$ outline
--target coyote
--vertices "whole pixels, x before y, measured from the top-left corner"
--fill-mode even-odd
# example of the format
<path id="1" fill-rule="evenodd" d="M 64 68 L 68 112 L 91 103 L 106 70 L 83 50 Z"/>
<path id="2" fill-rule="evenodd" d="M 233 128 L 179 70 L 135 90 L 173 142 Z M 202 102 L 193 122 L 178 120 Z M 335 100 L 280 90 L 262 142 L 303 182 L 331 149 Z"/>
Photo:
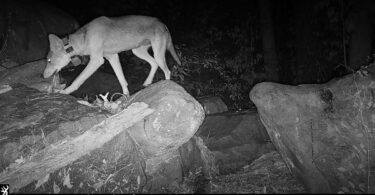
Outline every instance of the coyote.
<path id="1" fill-rule="evenodd" d="M 60 93 L 69 94 L 78 89 L 83 83 L 89 77 L 104 63 L 104 57 L 108 60 L 112 67 L 125 95 L 129 95 L 128 84 L 125 78 L 119 59 L 118 53 L 122 51 L 132 50 L 133 54 L 149 63 L 152 68 L 142 86 L 146 86 L 152 83 L 155 74 L 158 67 L 160 67 L 164 73 L 165 79 L 169 80 L 171 74 L 166 64 L 165 53 L 167 48 L 177 63 L 182 65 L 175 51 L 170 34 L 166 26 L 156 18 L 145 16 L 137 16 L 126 16 L 115 18 L 111 18 L 103 16 L 95 19 L 79 29 L 75 33 L 68 35 L 67 40 L 64 41 L 55 35 L 49 34 L 50 50 L 47 56 L 47 64 L 43 74 L 44 79 L 58 72 L 70 62 L 74 56 L 81 55 L 90 55 L 90 60 L 87 66 L 73 82 L 70 86 L 60 91 Z M 147 50 L 152 47 L 154 57 L 151 56 Z"/>

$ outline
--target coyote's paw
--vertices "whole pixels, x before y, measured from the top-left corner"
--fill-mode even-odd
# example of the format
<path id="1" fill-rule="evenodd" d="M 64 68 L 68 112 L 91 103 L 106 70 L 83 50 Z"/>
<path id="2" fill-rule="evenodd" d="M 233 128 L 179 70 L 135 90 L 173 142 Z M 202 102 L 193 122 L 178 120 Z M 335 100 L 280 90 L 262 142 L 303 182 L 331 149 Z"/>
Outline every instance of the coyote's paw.
<path id="1" fill-rule="evenodd" d="M 70 92 L 69 92 L 65 89 L 61 89 L 63 90 L 57 90 L 58 93 L 65 94 L 70 94 Z"/>
<path id="2" fill-rule="evenodd" d="M 48 90 L 48 93 L 52 93 L 50 92 L 55 93 L 62 93 L 60 91 L 64 90 L 64 89 L 66 86 L 66 84 L 60 84 L 54 87 L 50 86 L 52 87 Z"/>
<path id="3" fill-rule="evenodd" d="M 152 82 L 145 81 L 142 86 L 145 87 L 149 86 L 151 83 Z"/>
<path id="4" fill-rule="evenodd" d="M 130 94 L 128 89 L 126 88 L 123 89 L 123 94 L 127 96 L 131 96 L 128 94 Z"/>
<path id="5" fill-rule="evenodd" d="M 59 91 L 59 93 L 64 94 L 70 94 L 76 90 L 70 86 L 64 89 Z"/>

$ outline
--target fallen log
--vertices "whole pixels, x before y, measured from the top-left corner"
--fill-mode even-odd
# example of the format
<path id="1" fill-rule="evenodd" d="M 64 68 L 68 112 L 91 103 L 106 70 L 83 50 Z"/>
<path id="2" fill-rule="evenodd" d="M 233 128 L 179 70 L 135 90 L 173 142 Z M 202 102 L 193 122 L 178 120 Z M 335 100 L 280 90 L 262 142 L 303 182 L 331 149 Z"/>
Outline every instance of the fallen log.
<path id="1" fill-rule="evenodd" d="M 165 80 L 156 83 L 140 91 L 132 96 L 128 103 L 129 104 L 136 102 L 144 102 L 150 106 L 150 108 L 156 111 L 146 119 L 144 123 L 138 123 L 127 131 L 135 138 L 147 156 L 153 157 L 162 155 L 171 151 L 175 151 L 180 146 L 188 141 L 196 132 L 203 121 L 204 117 L 204 111 L 201 105 L 180 86 L 171 81 Z"/>
<path id="2" fill-rule="evenodd" d="M 310 193 L 375 193 L 375 182 L 374 167 L 375 160 L 374 131 L 375 127 L 374 118 L 374 98 L 375 84 L 373 66 L 347 76 L 319 85 L 308 85 L 290 86 L 267 82 L 258 84 L 250 91 L 250 97 L 257 107 L 261 119 L 269 134 L 272 141 L 288 166 L 305 186 Z"/>
<path id="3" fill-rule="evenodd" d="M 0 109 L 2 114 L 0 116 L 0 130 L 1 134 L 0 145 L 0 170 L 3 170 L 17 159 L 26 159 L 36 152 L 56 143 L 61 140 L 67 137 L 75 137 L 86 131 L 93 126 L 99 123 L 111 115 L 96 108 L 90 107 L 79 104 L 73 97 L 60 94 L 46 94 L 20 84 L 12 83 L 9 91 L 5 93 L 0 94 Z"/>
<path id="4" fill-rule="evenodd" d="M 177 184 L 182 181 L 183 175 L 175 173 L 189 172 L 189 166 L 183 165 L 180 155 L 191 155 L 192 150 L 182 153 L 177 150 L 192 137 L 205 117 L 203 110 L 199 103 L 186 93 L 184 89 L 171 81 L 163 81 L 154 84 L 140 91 L 131 97 L 128 105 L 138 102 L 143 102 L 149 105 L 154 112 L 142 120 L 143 115 L 138 117 L 134 112 L 130 117 L 119 115 L 117 119 L 111 120 L 110 114 L 97 108 L 93 108 L 79 104 L 70 96 L 59 94 L 47 94 L 22 86 L 13 85 L 13 90 L 0 95 L 0 109 L 5 114 L 0 117 L 0 130 L 5 139 L 0 140 L 1 169 L 0 182 L 11 182 L 11 190 L 21 187 L 18 192 L 49 193 L 81 193 L 100 192 L 117 193 L 144 192 L 159 192 L 162 187 L 171 184 Z M 166 172 L 165 167 L 175 167 L 172 172 Z M 202 167 L 208 167 L 211 163 L 202 163 Z M 16 179 L 21 175 L 26 175 L 24 179 Z M 141 120 L 133 125 L 133 119 Z M 68 155 L 68 159 L 60 158 Z M 103 121 L 101 125 L 97 124 Z"/>
<path id="5" fill-rule="evenodd" d="M 0 174 L 0 183 L 5 183 L 11 186 L 12 191 L 16 191 L 20 188 L 28 184 L 35 179 L 40 179 L 49 173 L 53 172 L 60 168 L 65 166 L 97 148 L 101 148 L 103 144 L 107 142 L 127 128 L 139 121 L 153 112 L 153 109 L 148 109 L 148 105 L 144 103 L 134 103 L 121 112 L 108 118 L 100 123 L 94 126 L 81 135 L 74 138 L 68 137 L 44 149 L 33 155 L 25 162 L 10 164 L 11 168 L 5 171 Z"/>

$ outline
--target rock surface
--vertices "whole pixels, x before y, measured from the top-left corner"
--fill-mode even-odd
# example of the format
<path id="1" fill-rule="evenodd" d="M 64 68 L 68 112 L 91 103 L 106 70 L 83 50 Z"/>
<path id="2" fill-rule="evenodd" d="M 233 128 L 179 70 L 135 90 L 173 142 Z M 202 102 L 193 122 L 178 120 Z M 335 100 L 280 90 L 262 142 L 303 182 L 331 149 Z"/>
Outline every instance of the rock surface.
<path id="1" fill-rule="evenodd" d="M 48 34 L 52 33 L 61 36 L 74 32 L 79 26 L 76 20 L 64 12 L 41 1 L 32 1 L 20 0 L 16 1 L 8 0 L 4 0 L 0 9 L 0 62 L 4 67 L 9 68 L 17 64 L 23 64 L 27 62 L 38 60 L 46 57 L 49 47 Z"/>
<path id="2" fill-rule="evenodd" d="M 257 107 L 260 117 L 268 132 L 275 146 L 281 154 L 287 165 L 304 184 L 308 192 L 313 193 L 375 193 L 375 177 L 374 173 L 375 161 L 375 142 L 374 138 L 375 120 L 375 108 L 374 104 L 375 84 L 374 75 L 372 71 L 368 69 L 319 85 L 308 85 L 290 86 L 267 82 L 258 84 L 250 91 L 250 97 Z"/>
<path id="3" fill-rule="evenodd" d="M 211 114 L 220 113 L 228 111 L 227 105 L 226 105 L 220 97 L 216 96 L 210 96 L 206 97 L 198 98 L 197 101 L 203 106 L 206 115 Z"/>
<path id="4" fill-rule="evenodd" d="M 10 86 L 14 85 L 21 84 L 28 86 L 28 87 L 36 89 L 43 92 L 47 92 L 51 86 L 54 75 L 49 78 L 45 79 L 42 76 L 42 72 L 43 72 L 46 65 L 46 60 L 44 59 L 41 60 L 36 61 L 29 63 L 23 64 L 23 65 L 0 71 L 0 87 L 3 86 L 10 85 Z"/>
<path id="5" fill-rule="evenodd" d="M 241 168 L 249 162 L 251 162 L 262 155 L 275 149 L 270 141 L 266 130 L 259 119 L 258 113 L 254 110 L 248 110 L 250 111 L 236 112 L 230 112 L 208 115 L 206 117 L 195 136 L 202 138 L 207 147 L 212 151 L 215 157 L 215 161 L 221 174 L 233 173 L 235 171 Z"/>

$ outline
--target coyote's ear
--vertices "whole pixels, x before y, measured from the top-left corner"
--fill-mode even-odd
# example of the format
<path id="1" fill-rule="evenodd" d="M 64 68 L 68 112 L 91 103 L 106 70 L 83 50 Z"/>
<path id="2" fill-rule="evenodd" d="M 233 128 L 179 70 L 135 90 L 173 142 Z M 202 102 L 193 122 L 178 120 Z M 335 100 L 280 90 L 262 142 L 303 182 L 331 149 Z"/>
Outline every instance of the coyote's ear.
<path id="1" fill-rule="evenodd" d="M 63 46 L 63 42 L 60 38 L 53 34 L 49 34 L 49 35 L 50 49 L 52 51 L 56 51 L 60 49 L 63 49 L 64 45 Z"/>

